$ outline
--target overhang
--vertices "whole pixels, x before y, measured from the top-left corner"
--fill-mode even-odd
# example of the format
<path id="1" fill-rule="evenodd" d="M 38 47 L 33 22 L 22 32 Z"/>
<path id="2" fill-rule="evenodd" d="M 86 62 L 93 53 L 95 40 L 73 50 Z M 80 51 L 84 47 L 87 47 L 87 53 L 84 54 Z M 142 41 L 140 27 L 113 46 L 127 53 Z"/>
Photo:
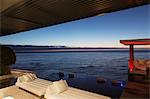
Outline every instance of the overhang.
<path id="1" fill-rule="evenodd" d="M 120 40 L 120 44 L 121 43 L 125 45 L 150 45 L 150 38 L 146 38 L 144 39 L 139 39 L 125 40 Z"/>
<path id="2" fill-rule="evenodd" d="M 54 25 L 71 21 L 89 17 L 92 16 L 98 15 L 102 15 L 103 13 L 107 13 L 117 11 L 124 9 L 135 7 L 143 5 L 149 4 L 149 0 L 0 0 L 1 1 L 0 10 L 0 17 L 1 21 L 0 32 L 0 36 L 3 36 L 16 33 L 33 29 L 36 29 L 42 27 Z"/>

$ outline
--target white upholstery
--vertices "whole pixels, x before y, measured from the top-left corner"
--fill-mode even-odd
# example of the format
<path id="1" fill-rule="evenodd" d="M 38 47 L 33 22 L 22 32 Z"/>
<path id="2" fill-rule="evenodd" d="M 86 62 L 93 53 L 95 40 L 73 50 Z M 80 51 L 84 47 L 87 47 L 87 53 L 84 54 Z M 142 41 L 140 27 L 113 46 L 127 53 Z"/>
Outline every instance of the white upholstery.
<path id="1" fill-rule="evenodd" d="M 53 94 L 51 95 L 55 94 L 58 94 L 63 92 L 67 90 L 68 88 L 68 86 L 65 80 L 61 80 L 53 82 L 51 85 L 50 84 L 46 90 L 47 95 L 48 94 Z"/>
<path id="2" fill-rule="evenodd" d="M 12 96 L 8 96 L 1 99 L 16 99 L 12 97 L 10 97 Z"/>
<path id="3" fill-rule="evenodd" d="M 48 86 L 48 85 L 52 84 L 52 82 L 42 79 L 37 78 L 37 79 L 34 80 L 29 82 L 24 82 L 22 83 L 17 81 L 16 83 L 16 87 L 17 86 L 28 91 L 37 95 L 40 96 L 44 95 L 45 92 Z"/>
<path id="4" fill-rule="evenodd" d="M 36 79 L 32 73 L 28 73 L 27 75 L 26 73 L 27 77 L 29 77 L 31 81 L 35 79 Z"/>
<path id="5" fill-rule="evenodd" d="M 28 73 L 23 75 L 19 77 L 18 76 L 17 82 L 23 83 L 24 82 L 29 82 L 37 78 L 38 77 L 34 74 L 32 73 Z"/>
<path id="6" fill-rule="evenodd" d="M 33 80 L 27 75 L 23 75 L 22 77 L 24 81 L 22 82 L 28 82 Z"/>
<path id="7" fill-rule="evenodd" d="M 70 87 L 68 87 L 67 83 L 63 80 L 60 80 L 59 84 L 58 81 L 56 82 L 57 84 L 54 83 L 54 85 L 53 89 L 49 88 L 53 83 L 49 81 L 42 79 L 37 78 L 31 81 L 27 82 L 20 82 L 20 81 L 19 77 L 16 83 L 16 87 L 17 86 L 23 89 L 35 94 L 39 96 L 43 96 L 44 94 L 44 98 L 49 99 L 110 99 L 110 97 L 105 96 L 97 94 L 82 90 Z M 60 91 L 61 92 L 54 93 L 53 95 L 53 90 L 57 90 L 56 89 Z M 60 90 L 59 88 L 57 89 L 57 87 L 60 87 Z M 63 83 L 61 82 L 63 81 Z"/>
<path id="8" fill-rule="evenodd" d="M 68 84 L 67 86 L 64 80 L 59 80 L 61 81 L 57 81 L 53 82 L 52 86 L 53 84 L 56 92 L 56 93 L 60 93 L 66 91 L 68 87 Z"/>
<path id="9" fill-rule="evenodd" d="M 54 95 L 45 93 L 44 96 L 46 99 L 110 99 L 110 97 L 105 96 L 97 94 L 82 90 L 70 87 L 67 88 L 69 89 L 61 93 L 57 94 L 52 94 Z"/>
<path id="10" fill-rule="evenodd" d="M 0 99 L 2 99 L 2 98 L 10 96 L 10 97 L 14 97 L 14 99 L 40 99 L 40 98 L 23 90 L 19 89 L 18 87 L 13 85 L 14 86 L 11 86 L 3 88 L 0 89 Z"/>

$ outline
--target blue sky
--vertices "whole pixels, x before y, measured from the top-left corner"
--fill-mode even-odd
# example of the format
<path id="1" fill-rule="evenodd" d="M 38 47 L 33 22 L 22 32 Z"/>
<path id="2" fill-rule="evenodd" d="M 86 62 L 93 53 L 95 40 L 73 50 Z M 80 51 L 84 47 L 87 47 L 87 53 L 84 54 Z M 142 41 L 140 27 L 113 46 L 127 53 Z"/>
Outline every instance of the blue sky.
<path id="1" fill-rule="evenodd" d="M 125 46 L 121 44 L 120 45 L 119 40 L 124 39 L 146 38 L 150 37 L 149 33 L 150 33 L 149 27 L 150 29 L 149 22 L 150 22 L 149 17 L 149 13 L 150 13 L 149 9 L 150 5 L 145 5 L 147 6 L 142 6 L 134 8 L 124 10 L 112 13 L 109 13 L 102 16 L 97 16 L 79 20 L 65 23 L 57 25 L 47 27 L 33 30 L 19 33 L 11 35 L 0 37 L 0 43 L 3 44 L 25 45 L 63 45 L 73 47 L 121 47 Z"/>

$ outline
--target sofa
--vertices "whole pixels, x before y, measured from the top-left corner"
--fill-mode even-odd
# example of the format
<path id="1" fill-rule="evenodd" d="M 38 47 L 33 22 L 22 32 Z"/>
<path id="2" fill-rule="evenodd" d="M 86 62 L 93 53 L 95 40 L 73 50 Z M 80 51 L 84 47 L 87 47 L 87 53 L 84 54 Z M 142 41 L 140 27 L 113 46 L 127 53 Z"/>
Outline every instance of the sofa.
<path id="1" fill-rule="evenodd" d="M 47 80 L 41 79 L 36 77 L 31 80 L 31 79 L 28 80 L 24 78 L 22 78 L 26 76 L 29 77 L 27 75 L 31 74 L 32 75 L 31 73 L 27 73 L 29 74 L 18 77 L 17 81 L 15 85 L 22 89 L 27 91 L 40 97 L 44 97 L 43 96 L 48 86 L 49 85 L 53 83 Z M 23 80 L 25 81 L 22 81 Z"/>
<path id="2" fill-rule="evenodd" d="M 26 74 L 22 76 L 18 77 L 17 81 L 15 85 L 22 89 L 42 98 L 47 99 L 110 99 L 110 97 L 105 96 L 98 94 L 82 90 L 68 86 L 67 82 L 64 80 L 55 81 L 53 82 L 38 78 L 37 78 L 35 74 L 29 73 L 27 74 Z"/>
<path id="3" fill-rule="evenodd" d="M 109 99 L 111 98 L 103 95 L 102 95 L 86 91 L 71 87 L 68 86 L 65 80 L 59 80 L 61 81 L 56 81 L 52 83 L 54 84 L 49 85 L 47 89 L 46 90 L 45 95 L 44 93 L 44 98 L 49 99 Z"/>

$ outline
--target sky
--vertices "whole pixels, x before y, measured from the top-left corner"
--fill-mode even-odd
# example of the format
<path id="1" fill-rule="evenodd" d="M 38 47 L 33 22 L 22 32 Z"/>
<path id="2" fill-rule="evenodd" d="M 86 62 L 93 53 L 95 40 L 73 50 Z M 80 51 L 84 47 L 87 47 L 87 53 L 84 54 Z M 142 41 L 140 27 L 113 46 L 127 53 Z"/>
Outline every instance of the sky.
<path id="1" fill-rule="evenodd" d="M 0 37 L 0 44 L 4 44 L 23 45 L 62 45 L 72 47 L 125 47 L 125 45 L 120 44 L 119 40 L 126 39 L 133 39 L 146 38 L 150 38 L 150 24 L 149 26 L 150 21 L 149 17 L 150 13 L 150 5 L 144 5 L 146 6 L 135 7 L 137 8 L 132 8 L 124 10 L 111 13 L 106 13 L 105 15 L 101 16 L 96 16 L 79 20 L 69 22 L 52 26 L 47 27 L 28 31 L 15 34 L 6 36 Z"/>

